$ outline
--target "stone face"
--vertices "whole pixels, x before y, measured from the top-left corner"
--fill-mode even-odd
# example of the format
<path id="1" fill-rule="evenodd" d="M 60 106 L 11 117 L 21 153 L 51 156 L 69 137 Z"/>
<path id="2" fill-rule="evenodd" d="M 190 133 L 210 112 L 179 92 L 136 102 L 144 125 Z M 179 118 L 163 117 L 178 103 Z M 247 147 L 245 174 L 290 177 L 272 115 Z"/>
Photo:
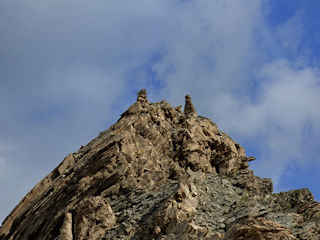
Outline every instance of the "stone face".
<path id="1" fill-rule="evenodd" d="M 210 119 L 197 115 L 190 96 L 186 97 L 184 113 L 179 106 L 175 108 L 165 101 L 150 103 L 147 98 L 147 92 L 143 89 L 138 94 L 137 101 L 124 112 L 115 124 L 77 151 L 68 155 L 57 168 L 35 186 L 21 201 L 5 220 L 0 229 L 0 240 L 46 240 L 141 239 L 205 239 L 209 240 L 256 239 L 266 240 L 273 239 L 287 239 L 320 240 L 320 204 L 314 200 L 309 190 L 303 189 L 280 193 L 273 193 L 272 180 L 256 177 L 247 163 L 256 159 L 246 155 L 245 150 L 229 136 L 220 130 Z"/>

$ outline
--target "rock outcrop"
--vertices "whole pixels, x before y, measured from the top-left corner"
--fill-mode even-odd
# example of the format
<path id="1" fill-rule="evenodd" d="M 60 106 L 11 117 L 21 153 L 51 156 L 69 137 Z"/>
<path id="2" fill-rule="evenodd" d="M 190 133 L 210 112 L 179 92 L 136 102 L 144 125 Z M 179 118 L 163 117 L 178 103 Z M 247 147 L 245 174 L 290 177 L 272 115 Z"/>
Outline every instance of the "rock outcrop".
<path id="1" fill-rule="evenodd" d="M 186 95 L 185 97 L 185 101 L 184 114 L 186 115 L 195 114 L 195 115 L 197 114 L 194 106 L 192 102 L 191 97 L 190 95 Z"/>
<path id="2" fill-rule="evenodd" d="M 21 201 L 4 221 L 0 230 L 0 240 L 38 240 L 148 239 L 191 239 L 222 240 L 244 239 L 261 240 L 277 239 L 320 240 L 320 204 L 314 200 L 309 190 L 303 189 L 274 194 L 271 180 L 257 177 L 249 167 L 248 162 L 253 161 L 255 157 L 247 156 L 243 147 L 222 131 L 209 119 L 198 115 L 191 101 L 191 97 L 187 95 L 184 111 L 180 107 L 174 108 L 165 101 L 154 103 L 148 102 L 146 90 L 142 89 L 138 94 L 137 101 L 125 111 L 117 122 L 90 142 L 65 158 L 60 165 L 34 187 Z"/>

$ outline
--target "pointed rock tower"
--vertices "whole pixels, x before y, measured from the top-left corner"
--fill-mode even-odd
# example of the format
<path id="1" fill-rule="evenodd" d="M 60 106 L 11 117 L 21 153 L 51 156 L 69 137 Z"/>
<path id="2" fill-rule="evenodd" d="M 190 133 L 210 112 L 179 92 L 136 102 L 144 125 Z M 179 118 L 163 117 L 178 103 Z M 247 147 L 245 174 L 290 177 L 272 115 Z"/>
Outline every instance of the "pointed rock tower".
<path id="1" fill-rule="evenodd" d="M 137 101 L 125 111 L 114 125 L 77 151 L 68 155 L 52 172 L 35 186 L 21 201 L 4 221 L 0 229 L 0 240 L 75 240 L 140 239 L 198 239 L 217 240 L 256 239 L 262 240 L 281 239 L 320 240 L 320 204 L 314 201 L 311 193 L 306 189 L 274 194 L 271 180 L 258 178 L 247 165 L 255 157 L 248 157 L 242 147 L 219 129 L 210 119 L 198 115 L 191 101 L 191 97 L 187 95 L 183 113 L 180 107 L 173 108 L 167 102 L 149 103 L 146 90 L 142 89 L 138 94 Z"/>

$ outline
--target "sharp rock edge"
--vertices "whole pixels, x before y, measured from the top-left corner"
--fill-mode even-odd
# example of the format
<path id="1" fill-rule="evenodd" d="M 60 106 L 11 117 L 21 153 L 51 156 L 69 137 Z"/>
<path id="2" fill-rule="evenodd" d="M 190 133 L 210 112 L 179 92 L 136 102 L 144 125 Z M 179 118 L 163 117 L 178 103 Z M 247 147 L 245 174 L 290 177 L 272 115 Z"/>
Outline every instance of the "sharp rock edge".
<path id="1" fill-rule="evenodd" d="M 75 152 L 70 154 L 47 176 L 36 185 L 21 201 L 4 221 L 0 230 L 0 240 L 38 240 L 149 239 L 191 239 L 224 240 L 254 239 L 261 240 L 277 239 L 320 240 L 320 204 L 316 202 L 308 189 L 303 189 L 274 194 L 271 180 L 256 177 L 247 163 L 256 159 L 251 156 L 247 156 L 243 147 L 222 131 L 209 119 L 198 115 L 189 95 L 186 96 L 184 111 L 179 106 L 175 108 L 165 101 L 154 103 L 148 101 L 146 89 L 138 92 L 137 101 L 124 112 L 115 124 Z"/>

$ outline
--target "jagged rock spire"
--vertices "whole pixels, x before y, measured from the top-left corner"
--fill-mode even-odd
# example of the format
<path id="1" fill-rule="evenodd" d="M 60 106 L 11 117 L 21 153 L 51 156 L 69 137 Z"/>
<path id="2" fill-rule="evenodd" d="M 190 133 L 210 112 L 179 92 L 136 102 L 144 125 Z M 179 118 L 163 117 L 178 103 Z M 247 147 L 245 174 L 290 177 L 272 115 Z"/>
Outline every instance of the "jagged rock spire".
<path id="1" fill-rule="evenodd" d="M 186 115 L 193 114 L 197 114 L 194 106 L 192 103 L 191 97 L 190 95 L 186 95 L 185 98 L 185 103 L 184 112 Z"/>
<path id="2" fill-rule="evenodd" d="M 137 101 L 138 102 L 145 103 L 143 102 L 148 102 L 147 96 L 147 92 L 146 89 L 142 88 L 144 89 L 142 89 L 138 92 Z"/>

